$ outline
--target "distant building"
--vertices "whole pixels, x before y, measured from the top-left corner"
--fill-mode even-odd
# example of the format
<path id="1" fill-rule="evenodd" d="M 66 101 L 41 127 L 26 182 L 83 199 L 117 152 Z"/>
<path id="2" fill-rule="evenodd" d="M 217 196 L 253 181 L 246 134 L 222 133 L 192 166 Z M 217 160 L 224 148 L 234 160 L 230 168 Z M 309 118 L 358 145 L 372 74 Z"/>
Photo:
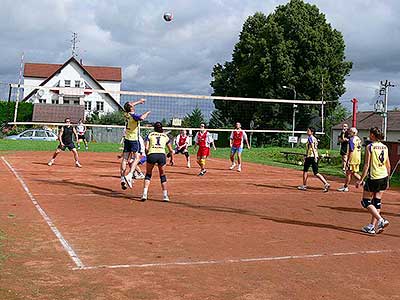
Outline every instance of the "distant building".
<path id="1" fill-rule="evenodd" d="M 48 104 L 50 105 L 41 105 L 39 110 L 41 118 L 48 112 L 46 121 L 57 121 L 55 117 L 65 115 L 62 110 L 71 111 L 71 107 L 67 108 L 63 108 L 64 105 L 73 105 L 84 107 L 76 111 L 84 111 L 85 117 L 96 111 L 102 114 L 122 110 L 120 102 L 120 94 L 115 92 L 119 92 L 121 87 L 122 73 L 120 67 L 90 66 L 85 66 L 80 63 L 73 56 L 63 64 L 25 63 L 24 70 L 24 100 L 33 103 Z M 83 88 L 86 89 L 105 90 L 112 92 L 108 93 L 83 92 Z M 47 89 L 34 88 L 28 86 L 42 86 Z M 51 90 L 52 87 L 63 88 L 61 91 L 57 90 Z M 34 121 L 45 121 L 36 119 L 34 114 Z M 55 114 L 53 119 L 51 114 Z"/>
<path id="2" fill-rule="evenodd" d="M 374 112 L 368 111 L 370 112 L 357 112 L 357 122 L 358 136 L 364 141 L 369 138 L 369 131 L 371 127 L 383 128 L 383 118 L 378 114 Z M 389 111 L 388 114 L 387 141 L 396 142 L 400 142 L 400 111 Z M 347 123 L 351 128 L 352 124 L 352 116 L 344 121 L 332 127 L 331 134 L 331 149 L 339 149 L 338 141 L 338 137 L 340 133 L 342 128 L 342 124 Z"/>

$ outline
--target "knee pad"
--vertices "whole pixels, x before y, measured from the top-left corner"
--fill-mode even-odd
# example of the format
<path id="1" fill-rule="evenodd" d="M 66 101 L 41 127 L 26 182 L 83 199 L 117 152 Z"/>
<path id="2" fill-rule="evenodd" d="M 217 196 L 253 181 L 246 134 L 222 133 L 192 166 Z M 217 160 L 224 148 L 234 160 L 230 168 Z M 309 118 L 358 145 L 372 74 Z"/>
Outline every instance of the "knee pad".
<path id="1" fill-rule="evenodd" d="M 370 205 L 372 205 L 372 204 L 371 200 L 367 198 L 363 198 L 361 202 L 362 207 L 366 208 Z"/>
<path id="2" fill-rule="evenodd" d="M 166 175 L 161 175 L 160 178 L 161 183 L 163 183 L 167 181 Z"/>
<path id="3" fill-rule="evenodd" d="M 151 180 L 152 174 L 146 173 L 145 178 L 145 180 Z"/>
<path id="4" fill-rule="evenodd" d="M 375 198 L 373 198 L 372 201 L 372 206 L 373 204 L 376 209 L 381 209 L 381 199 Z"/>
<path id="5" fill-rule="evenodd" d="M 200 159 L 200 164 L 203 166 L 205 166 L 206 162 L 206 160 L 204 159 Z"/>

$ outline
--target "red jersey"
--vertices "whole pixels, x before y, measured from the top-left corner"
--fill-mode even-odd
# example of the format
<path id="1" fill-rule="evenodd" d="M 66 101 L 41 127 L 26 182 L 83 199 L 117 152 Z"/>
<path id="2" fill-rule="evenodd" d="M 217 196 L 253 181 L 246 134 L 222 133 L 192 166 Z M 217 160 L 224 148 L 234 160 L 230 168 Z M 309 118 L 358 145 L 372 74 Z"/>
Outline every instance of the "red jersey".
<path id="1" fill-rule="evenodd" d="M 179 135 L 176 140 L 176 143 L 178 147 L 180 147 L 185 145 L 187 146 L 180 148 L 183 149 L 187 147 L 188 137 L 190 136 L 185 136 Z"/>
<path id="2" fill-rule="evenodd" d="M 207 136 L 208 132 L 206 130 L 204 133 L 198 132 L 197 135 L 197 143 L 199 146 L 200 147 L 207 147 Z"/>
<path id="3" fill-rule="evenodd" d="M 246 140 L 247 140 L 247 136 L 245 132 L 246 131 L 240 130 L 233 130 L 231 134 L 230 140 L 231 138 L 232 142 L 232 147 L 238 148 L 243 147 L 243 141 Z"/>

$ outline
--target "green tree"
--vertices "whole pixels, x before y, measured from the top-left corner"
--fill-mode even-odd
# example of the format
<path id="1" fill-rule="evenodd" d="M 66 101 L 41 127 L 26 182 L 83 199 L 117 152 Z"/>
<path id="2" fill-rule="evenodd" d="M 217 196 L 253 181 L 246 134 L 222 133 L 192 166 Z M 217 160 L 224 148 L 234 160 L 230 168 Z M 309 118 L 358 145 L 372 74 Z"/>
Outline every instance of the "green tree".
<path id="1" fill-rule="evenodd" d="M 292 0 L 285 5 L 278 6 L 274 12 L 268 16 L 258 12 L 248 18 L 244 23 L 238 42 L 234 48 L 231 61 L 215 65 L 213 69 L 211 85 L 214 91 L 212 95 L 227 96 L 265 98 L 293 98 L 293 91 L 283 89 L 282 85 L 291 86 L 297 91 L 297 99 L 320 100 L 323 92 L 324 99 L 330 101 L 326 108 L 326 116 L 332 114 L 339 103 L 339 98 L 345 91 L 344 83 L 345 77 L 351 71 L 352 63 L 345 60 L 345 44 L 342 34 L 331 27 L 317 7 L 299 0 Z M 282 128 L 291 129 L 291 118 L 292 104 L 280 105 L 268 103 L 257 104 L 237 101 L 229 103 L 219 100 L 214 102 L 217 109 L 233 122 L 237 120 L 241 122 L 243 126 L 248 128 L 251 120 L 255 121 L 255 126 L 261 128 Z M 319 113 L 314 106 L 299 105 L 296 117 L 296 129 L 303 130 L 308 126 L 310 119 Z"/>
<path id="2" fill-rule="evenodd" d="M 196 107 L 192 112 L 184 117 L 182 121 L 182 126 L 185 127 L 190 127 L 195 128 L 200 127 L 201 122 L 202 123 L 206 124 L 206 122 L 205 118 L 200 109 L 201 108 Z"/>
<path id="3" fill-rule="evenodd" d="M 95 111 L 87 118 L 86 122 L 92 124 L 116 125 L 123 125 L 125 124 L 125 120 L 124 113 L 120 111 L 117 111 L 100 115 L 99 112 Z"/>

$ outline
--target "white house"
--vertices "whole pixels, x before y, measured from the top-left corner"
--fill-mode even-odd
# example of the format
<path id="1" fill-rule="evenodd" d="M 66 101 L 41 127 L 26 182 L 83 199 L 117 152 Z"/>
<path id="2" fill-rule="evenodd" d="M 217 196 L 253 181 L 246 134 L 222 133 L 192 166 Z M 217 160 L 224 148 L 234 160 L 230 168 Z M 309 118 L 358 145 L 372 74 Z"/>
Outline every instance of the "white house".
<path id="1" fill-rule="evenodd" d="M 120 67 L 90 66 L 85 66 L 72 57 L 62 65 L 58 64 L 30 63 L 25 63 L 24 70 L 24 100 L 33 103 L 75 105 L 81 105 L 85 107 L 85 116 L 89 115 L 95 111 L 101 114 L 122 110 L 119 91 L 121 87 L 122 73 Z M 83 92 L 81 88 L 112 91 L 109 93 L 97 93 Z M 61 90 L 51 90 L 52 87 L 61 87 Z M 46 87 L 42 89 L 39 87 Z"/>

